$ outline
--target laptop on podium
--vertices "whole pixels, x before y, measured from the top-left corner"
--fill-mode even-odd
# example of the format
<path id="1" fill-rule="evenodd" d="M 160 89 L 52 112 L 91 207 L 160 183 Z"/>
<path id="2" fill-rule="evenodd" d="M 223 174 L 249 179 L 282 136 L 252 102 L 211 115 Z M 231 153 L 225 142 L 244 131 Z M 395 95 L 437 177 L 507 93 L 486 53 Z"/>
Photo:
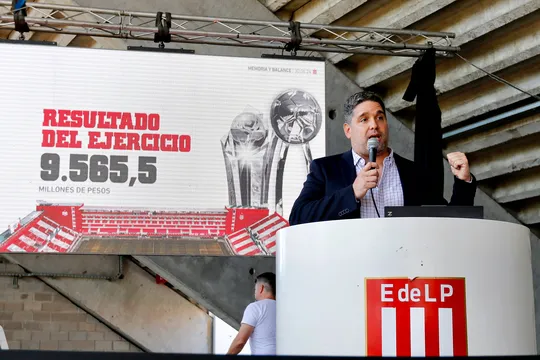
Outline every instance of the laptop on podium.
<path id="1" fill-rule="evenodd" d="M 482 206 L 462 206 L 430 205 L 424 206 L 389 206 L 384 208 L 384 213 L 385 217 L 433 217 L 456 218 L 461 218 L 484 219 L 484 210 Z"/>

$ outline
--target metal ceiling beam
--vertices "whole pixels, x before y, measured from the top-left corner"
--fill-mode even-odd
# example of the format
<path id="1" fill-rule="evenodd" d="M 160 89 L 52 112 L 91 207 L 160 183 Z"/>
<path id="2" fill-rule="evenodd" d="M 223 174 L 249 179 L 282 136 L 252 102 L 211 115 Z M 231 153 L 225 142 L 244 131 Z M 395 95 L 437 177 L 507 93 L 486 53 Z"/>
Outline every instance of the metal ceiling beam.
<path id="1" fill-rule="evenodd" d="M 536 112 L 538 113 L 529 115 L 522 113 L 518 116 L 525 116 L 521 118 L 509 118 L 503 122 L 499 123 L 495 122 L 487 128 L 479 128 L 478 132 L 462 133 L 459 138 L 445 139 L 448 143 L 444 152 L 448 152 L 460 151 L 468 154 L 480 151 L 483 151 L 530 136 L 540 136 L 540 111 Z"/>
<path id="2" fill-rule="evenodd" d="M 536 16 L 528 16 L 520 21 L 514 22 L 501 29 L 495 29 L 489 41 L 480 42 L 476 45 L 464 48 L 460 55 L 473 63 L 476 67 L 458 57 L 437 64 L 437 77 L 435 85 L 439 96 L 470 84 L 489 75 L 478 69 L 478 67 L 492 74 L 497 74 L 515 65 L 529 61 L 540 54 L 540 13 Z M 402 97 L 409 83 L 409 78 L 403 76 L 395 79 L 384 98 L 387 109 L 393 113 L 411 107 L 413 103 L 404 101 Z"/>
<path id="3" fill-rule="evenodd" d="M 506 203 L 523 200 L 540 196 L 540 173 L 536 171 L 537 172 L 530 172 L 517 176 L 510 177 L 497 184 L 492 194 L 493 199 L 499 203 Z M 536 218 L 540 217 L 540 213 L 538 213 Z"/>
<path id="4" fill-rule="evenodd" d="M 461 136 L 465 133 L 478 130 L 486 127 L 498 125 L 510 119 L 513 119 L 518 116 L 522 116 L 527 114 L 533 111 L 540 111 L 540 101 L 538 101 L 533 103 L 522 106 L 487 118 L 467 125 L 450 130 L 444 131 L 442 136 L 444 140 L 446 140 L 457 136 Z"/>
<path id="5" fill-rule="evenodd" d="M 495 30 L 501 29 L 515 21 L 519 21 L 540 9 L 540 0 L 524 0 L 520 1 L 458 1 L 455 6 L 460 10 L 447 13 L 443 10 L 438 19 L 445 19 L 437 23 L 437 27 L 449 31 L 456 31 L 456 36 L 452 41 L 454 46 L 471 46 L 472 41 L 481 41 L 481 37 L 486 37 L 485 41 L 489 43 L 497 41 L 498 37 L 494 34 Z M 366 57 L 357 60 L 351 73 L 351 77 L 359 86 L 367 88 L 379 84 L 411 69 L 414 64 L 414 59 L 385 58 L 373 57 Z M 342 55 L 336 54 L 333 58 L 339 60 Z"/>
<path id="6" fill-rule="evenodd" d="M 295 21 L 311 23 L 322 23 L 329 24 L 337 20 L 367 2 L 367 0 L 312 0 L 294 12 L 292 19 Z M 310 30 L 309 34 L 315 32 Z"/>
<path id="7" fill-rule="evenodd" d="M 435 13 L 441 9 L 456 1 L 457 0 L 417 0 L 406 3 L 402 1 L 369 1 L 356 10 L 354 10 L 337 21 L 341 23 L 348 23 L 351 27 L 360 26 L 384 26 L 390 28 L 404 29 L 410 27 Z M 337 64 L 351 57 L 354 54 L 334 54 L 328 57 L 331 63 Z M 352 39 L 363 39 L 364 34 L 358 34 L 353 32 L 349 32 L 343 36 Z M 324 32 L 321 36 L 325 36 Z"/>
<path id="8" fill-rule="evenodd" d="M 524 170 L 535 168 L 540 166 L 540 159 L 537 154 L 540 154 L 540 147 L 538 143 L 535 139 L 523 139 L 524 143 L 517 146 L 509 146 L 501 150 L 501 148 L 471 154 L 468 156 L 471 167 L 471 171 L 479 182 L 488 179 Z M 524 140 L 529 140 L 526 143 Z"/>
<path id="9" fill-rule="evenodd" d="M 521 207 L 517 214 L 518 219 L 527 225 L 540 224 L 540 203 L 536 202 L 537 203 L 532 203 L 528 205 Z"/>
<path id="10" fill-rule="evenodd" d="M 332 26 L 301 23 L 299 29 L 330 33 L 330 38 L 303 37 L 295 50 L 332 53 L 358 53 L 393 56 L 414 57 L 421 56 L 426 49 L 434 48 L 440 57 L 448 57 L 459 51 L 459 47 L 451 46 L 450 38 L 454 37 L 454 33 L 380 28 Z M 92 8 L 44 3 L 28 2 L 26 8 L 33 11 L 31 16 L 25 18 L 32 32 L 43 32 L 150 41 L 154 41 L 154 34 L 159 32 L 156 22 L 157 13 L 134 12 L 130 11 Z M 172 42 L 277 49 L 282 49 L 293 41 L 293 33 L 290 22 L 265 21 L 180 15 L 171 14 L 171 26 L 169 30 Z M 15 25 L 11 8 L 11 1 L 1 0 L 0 5 L 0 29 L 14 29 Z M 361 41 L 344 37 L 340 33 L 357 32 L 369 40 Z M 418 43 L 419 38 L 424 40 L 424 44 Z M 164 12 L 159 20 L 165 20 Z"/>

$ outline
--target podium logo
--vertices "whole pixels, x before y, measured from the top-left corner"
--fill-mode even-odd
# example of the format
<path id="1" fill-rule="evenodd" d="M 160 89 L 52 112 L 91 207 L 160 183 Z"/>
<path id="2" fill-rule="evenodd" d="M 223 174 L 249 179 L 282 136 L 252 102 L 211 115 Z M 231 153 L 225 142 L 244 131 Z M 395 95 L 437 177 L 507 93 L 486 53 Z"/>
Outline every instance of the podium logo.
<path id="1" fill-rule="evenodd" d="M 394 278 L 378 279 L 366 279 L 365 289 L 366 295 L 366 356 L 467 356 L 467 336 L 465 282 L 465 278 L 416 278 L 412 280 L 405 278 Z"/>

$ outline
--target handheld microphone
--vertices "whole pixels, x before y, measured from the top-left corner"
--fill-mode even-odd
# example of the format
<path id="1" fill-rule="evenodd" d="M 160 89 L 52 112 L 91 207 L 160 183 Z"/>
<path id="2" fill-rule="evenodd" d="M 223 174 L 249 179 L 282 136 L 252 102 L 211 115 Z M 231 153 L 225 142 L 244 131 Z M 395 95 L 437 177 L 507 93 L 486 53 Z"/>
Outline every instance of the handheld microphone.
<path id="1" fill-rule="evenodd" d="M 379 146 L 379 142 L 378 138 L 373 137 L 368 139 L 368 143 L 369 157 L 369 162 L 371 162 L 375 163 L 376 161 L 377 150 Z M 373 189 L 370 189 L 370 191 L 373 203 L 374 206 L 378 217 L 380 218 L 380 215 L 376 205 L 373 193 Z"/>
<path id="2" fill-rule="evenodd" d="M 368 145 L 369 155 L 369 161 L 372 162 L 376 162 L 376 160 L 377 150 L 379 146 L 379 142 L 378 138 L 372 137 L 373 138 L 369 138 L 367 145 Z"/>

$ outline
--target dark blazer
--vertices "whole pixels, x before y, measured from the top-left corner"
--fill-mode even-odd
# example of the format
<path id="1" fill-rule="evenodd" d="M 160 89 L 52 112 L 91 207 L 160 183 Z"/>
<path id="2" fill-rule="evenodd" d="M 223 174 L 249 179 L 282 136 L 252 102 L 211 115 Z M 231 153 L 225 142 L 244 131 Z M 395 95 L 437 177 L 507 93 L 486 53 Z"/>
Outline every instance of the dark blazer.
<path id="1" fill-rule="evenodd" d="M 351 150 L 342 154 L 316 159 L 311 162 L 310 171 L 299 196 L 293 205 L 289 219 L 290 225 L 321 221 L 360 218 L 360 205 L 355 198 L 352 185 L 356 177 L 356 171 Z M 421 180 L 416 181 L 414 163 L 394 153 L 394 157 L 402 185 L 405 206 L 417 206 L 422 205 Z M 449 204 L 443 197 L 435 201 L 435 205 L 456 205 L 473 206 L 477 184 L 474 175 L 471 184 L 454 177 L 453 194 Z"/>

